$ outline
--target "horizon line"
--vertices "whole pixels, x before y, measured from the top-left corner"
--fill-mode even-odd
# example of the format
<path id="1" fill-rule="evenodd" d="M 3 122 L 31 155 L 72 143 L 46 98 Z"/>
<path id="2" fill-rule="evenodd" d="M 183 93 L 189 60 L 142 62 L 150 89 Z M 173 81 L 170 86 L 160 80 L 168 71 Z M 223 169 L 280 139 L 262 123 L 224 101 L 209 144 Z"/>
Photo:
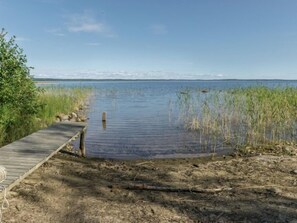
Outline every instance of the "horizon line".
<path id="1" fill-rule="evenodd" d="M 243 79 L 238 78 L 214 79 L 170 79 L 166 78 L 162 79 L 140 79 L 142 78 L 137 79 L 133 79 L 113 78 L 105 78 L 101 79 L 93 78 L 38 78 L 32 77 L 33 81 L 297 81 L 297 79 L 280 79 L 274 78 L 272 79 L 266 78 Z"/>

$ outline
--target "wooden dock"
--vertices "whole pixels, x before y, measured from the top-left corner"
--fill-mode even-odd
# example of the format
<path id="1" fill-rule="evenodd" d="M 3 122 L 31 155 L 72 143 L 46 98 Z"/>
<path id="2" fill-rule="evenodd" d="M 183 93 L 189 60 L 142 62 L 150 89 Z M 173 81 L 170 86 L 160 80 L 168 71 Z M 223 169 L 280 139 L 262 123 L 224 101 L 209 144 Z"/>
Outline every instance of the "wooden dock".
<path id="1" fill-rule="evenodd" d="M 49 127 L 38 131 L 30 135 L 5 146 L 0 149 L 0 166 L 4 166 L 6 168 L 7 174 L 6 180 L 0 184 L 8 190 L 10 190 L 23 179 L 39 167 L 61 149 L 68 143 L 80 135 L 80 147 L 83 157 L 85 154 L 84 137 L 86 129 L 86 123 L 68 122 L 63 122 L 61 123 L 56 123 Z"/>

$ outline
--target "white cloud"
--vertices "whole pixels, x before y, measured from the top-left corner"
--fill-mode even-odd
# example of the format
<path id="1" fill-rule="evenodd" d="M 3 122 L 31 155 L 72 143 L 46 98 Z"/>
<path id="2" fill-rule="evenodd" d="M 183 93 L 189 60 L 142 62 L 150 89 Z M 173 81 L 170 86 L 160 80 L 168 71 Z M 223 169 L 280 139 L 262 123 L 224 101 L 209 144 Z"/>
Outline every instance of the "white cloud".
<path id="1" fill-rule="evenodd" d="M 49 33 L 55 36 L 62 37 L 66 36 L 64 32 L 60 29 L 59 28 L 56 28 L 52 29 L 46 29 L 45 32 Z"/>
<path id="2" fill-rule="evenodd" d="M 83 13 L 79 14 L 75 14 L 61 15 L 64 19 L 64 26 L 55 28 L 45 29 L 45 32 L 49 33 L 55 36 L 62 37 L 63 37 L 70 33 L 98 33 L 104 36 L 109 38 L 113 38 L 117 37 L 117 36 L 109 26 L 104 22 L 98 20 L 94 14 L 90 11 L 84 11 Z M 100 45 L 98 44 L 92 44 L 95 45 Z"/>
<path id="3" fill-rule="evenodd" d="M 88 42 L 90 43 L 85 43 L 85 45 L 90 46 L 99 46 L 102 44 L 98 42 Z"/>
<path id="4" fill-rule="evenodd" d="M 167 27 L 165 25 L 161 24 L 155 24 L 150 26 L 150 30 L 151 30 L 153 34 L 158 35 L 164 35 L 168 33 Z"/>
<path id="5" fill-rule="evenodd" d="M 73 32 L 103 32 L 104 28 L 104 25 L 99 23 L 88 22 L 84 22 L 82 21 L 74 24 L 70 24 L 68 27 L 68 31 Z"/>
<path id="6" fill-rule="evenodd" d="M 186 73 L 182 73 L 167 71 L 108 71 L 86 70 L 64 70 L 44 69 L 42 70 L 36 69 L 32 71 L 34 76 L 34 77 L 41 78 L 54 78 L 77 79 L 145 79 L 187 79 L 189 80 L 194 79 L 220 79 L 224 78 L 222 74 L 204 74 Z"/>
<path id="7" fill-rule="evenodd" d="M 54 35 L 61 37 L 64 37 L 66 35 L 63 33 L 55 33 Z"/>
<path id="8" fill-rule="evenodd" d="M 86 11 L 82 14 L 75 14 L 68 16 L 66 16 L 67 21 L 66 22 L 66 26 L 68 31 L 71 32 L 82 32 L 101 33 L 109 33 L 109 29 L 108 29 L 107 25 L 102 22 L 98 21 L 90 12 Z"/>
<path id="9" fill-rule="evenodd" d="M 14 39 L 18 42 L 23 42 L 30 41 L 30 39 L 25 37 L 17 37 Z"/>

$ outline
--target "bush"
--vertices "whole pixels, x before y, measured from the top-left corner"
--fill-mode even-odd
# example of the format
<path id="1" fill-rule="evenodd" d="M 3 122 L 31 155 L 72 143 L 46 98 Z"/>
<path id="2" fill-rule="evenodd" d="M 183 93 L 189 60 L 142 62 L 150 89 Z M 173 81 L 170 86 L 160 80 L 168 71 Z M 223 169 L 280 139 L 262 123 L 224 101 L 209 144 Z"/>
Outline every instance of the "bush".
<path id="1" fill-rule="evenodd" d="M 31 68 L 26 65 L 27 61 L 22 49 L 15 43 L 15 36 L 9 39 L 4 29 L 0 33 L 0 135 L 1 133 L 0 140 L 11 141 L 12 133 L 14 128 L 19 128 L 30 129 L 30 123 L 37 113 L 40 107 L 38 100 L 38 94 L 39 90 L 35 85 L 30 75 L 30 70 Z M 16 136 L 14 134 L 13 139 L 21 137 L 23 135 Z"/>

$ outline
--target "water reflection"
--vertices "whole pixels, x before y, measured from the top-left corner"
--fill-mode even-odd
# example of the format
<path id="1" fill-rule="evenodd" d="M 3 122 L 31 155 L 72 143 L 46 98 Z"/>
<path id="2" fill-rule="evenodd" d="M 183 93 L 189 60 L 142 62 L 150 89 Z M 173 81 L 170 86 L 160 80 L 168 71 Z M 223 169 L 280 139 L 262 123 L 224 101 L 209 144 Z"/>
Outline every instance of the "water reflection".
<path id="1" fill-rule="evenodd" d="M 106 125 L 107 127 L 106 122 L 107 121 L 102 121 L 102 126 L 103 130 L 106 130 Z"/>

